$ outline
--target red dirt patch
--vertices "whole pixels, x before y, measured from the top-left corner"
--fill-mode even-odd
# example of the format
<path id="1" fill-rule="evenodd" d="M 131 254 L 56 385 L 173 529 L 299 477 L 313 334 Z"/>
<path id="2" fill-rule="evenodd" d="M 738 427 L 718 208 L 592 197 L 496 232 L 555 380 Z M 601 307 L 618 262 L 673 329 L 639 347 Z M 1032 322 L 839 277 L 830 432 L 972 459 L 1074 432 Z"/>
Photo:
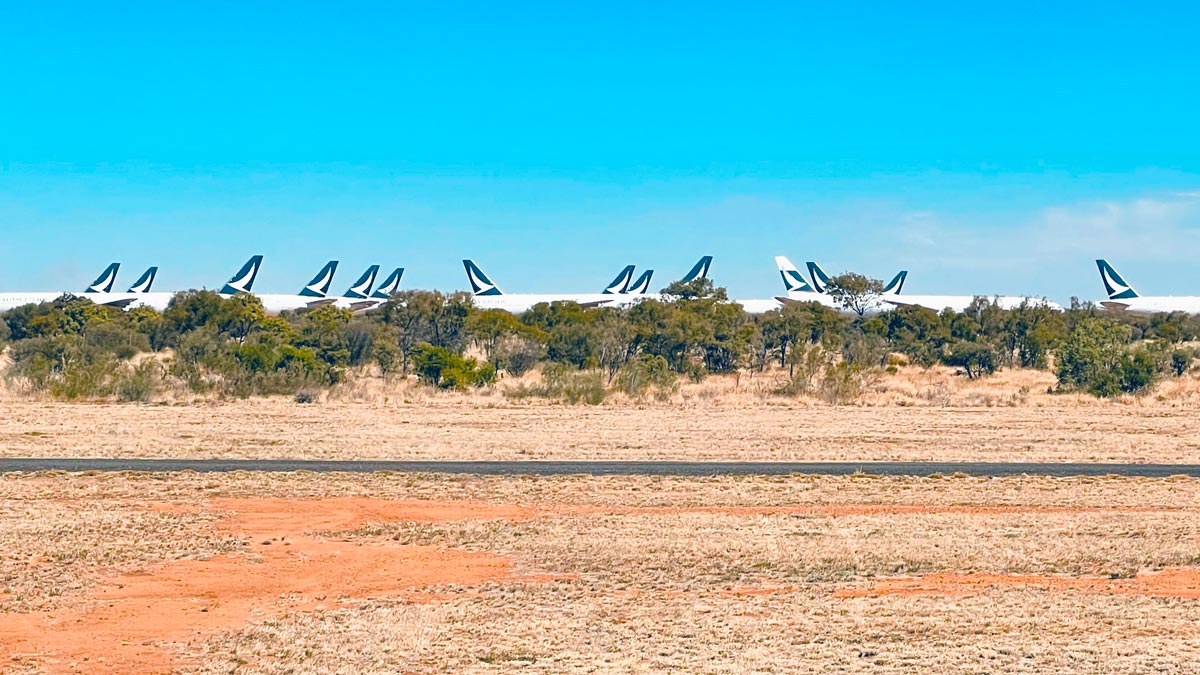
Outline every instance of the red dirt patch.
<path id="1" fill-rule="evenodd" d="M 919 577 L 884 579 L 867 588 L 843 588 L 835 591 L 834 596 L 842 598 L 878 597 L 888 595 L 914 596 L 919 595 L 943 595 L 956 596 L 980 594 L 993 589 L 1028 589 L 1061 592 L 1067 591 L 1119 595 L 1200 599 L 1200 569 L 1171 568 L 1126 579 L 1087 577 L 1078 578 L 1047 575 L 1013 575 L 978 573 L 940 573 Z"/>
<path id="2" fill-rule="evenodd" d="M 33 662 L 46 673 L 167 673 L 175 660 L 171 646 L 185 644 L 221 631 L 239 628 L 249 621 L 336 604 L 339 600 L 389 596 L 424 601 L 447 596 L 420 591 L 434 585 L 473 585 L 512 578 L 510 559 L 496 555 L 381 542 L 329 541 L 306 533 L 357 528 L 369 522 L 414 520 L 428 522 L 474 519 L 524 519 L 533 514 L 525 509 L 471 502 L 391 502 L 366 499 L 344 498 L 327 500 L 225 499 L 213 501 L 213 510 L 235 512 L 217 526 L 247 536 L 249 550 L 201 561 L 191 560 L 168 563 L 154 569 L 113 578 L 86 599 L 87 608 L 62 612 L 0 615 L 0 653 L 13 660 L 6 665 Z"/>

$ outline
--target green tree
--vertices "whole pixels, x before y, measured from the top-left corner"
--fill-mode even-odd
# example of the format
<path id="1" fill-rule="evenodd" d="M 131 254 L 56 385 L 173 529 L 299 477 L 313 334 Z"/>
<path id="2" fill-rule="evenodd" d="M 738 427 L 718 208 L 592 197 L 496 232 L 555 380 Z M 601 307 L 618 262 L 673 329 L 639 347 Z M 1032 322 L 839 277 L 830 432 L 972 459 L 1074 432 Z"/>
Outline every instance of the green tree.
<path id="1" fill-rule="evenodd" d="M 826 285 L 826 291 L 839 307 L 856 314 L 861 317 L 867 312 L 878 307 L 880 298 L 883 294 L 884 284 L 881 280 L 871 278 L 850 271 L 830 278 Z"/>

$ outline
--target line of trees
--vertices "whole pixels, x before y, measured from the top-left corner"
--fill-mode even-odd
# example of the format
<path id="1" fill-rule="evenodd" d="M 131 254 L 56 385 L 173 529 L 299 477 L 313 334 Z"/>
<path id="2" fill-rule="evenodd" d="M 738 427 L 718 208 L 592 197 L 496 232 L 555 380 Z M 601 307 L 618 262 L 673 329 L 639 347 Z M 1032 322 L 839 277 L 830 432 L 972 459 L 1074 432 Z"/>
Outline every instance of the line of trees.
<path id="1" fill-rule="evenodd" d="M 1092 307 L 1074 306 L 1063 313 L 1036 306 L 1004 310 L 982 298 L 962 313 L 905 306 L 873 315 L 839 312 L 816 303 L 793 303 L 762 315 L 749 315 L 706 279 L 668 286 L 661 300 L 647 300 L 627 308 L 583 307 L 573 303 L 542 304 L 519 316 L 474 307 L 469 295 L 413 290 L 398 293 L 379 309 L 360 316 L 330 304 L 281 316 L 267 316 L 260 302 L 250 294 L 226 298 L 209 291 L 180 292 L 162 314 L 146 308 L 123 311 L 71 296 L 9 311 L 0 322 L 0 342 L 6 342 L 9 362 L 5 374 L 10 385 L 66 399 L 112 397 L 124 400 L 151 400 L 164 386 L 235 396 L 285 394 L 311 397 L 311 392 L 339 384 L 353 371 L 369 369 L 386 377 L 413 376 L 432 387 L 459 390 L 492 385 L 502 376 L 520 376 L 541 365 L 541 382 L 515 388 L 512 395 L 545 396 L 593 403 L 613 389 L 635 396 L 670 395 L 679 379 L 738 372 L 772 373 L 781 394 L 812 394 L 834 402 L 851 400 L 881 372 L 907 364 L 955 366 L 967 378 L 985 377 L 1001 368 L 1054 369 L 1062 389 L 1104 396 L 1148 391 L 1163 377 L 1182 375 L 1190 370 L 1195 352 L 1185 344 L 1200 337 L 1200 318 L 1177 314 L 1142 317 L 1110 317 Z"/>

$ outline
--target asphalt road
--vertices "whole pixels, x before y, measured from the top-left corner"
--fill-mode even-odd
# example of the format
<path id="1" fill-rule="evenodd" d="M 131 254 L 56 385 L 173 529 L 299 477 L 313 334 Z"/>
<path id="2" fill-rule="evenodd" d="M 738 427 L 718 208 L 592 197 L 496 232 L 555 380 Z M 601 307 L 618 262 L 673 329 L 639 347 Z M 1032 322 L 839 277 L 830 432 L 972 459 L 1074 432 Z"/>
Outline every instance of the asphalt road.
<path id="1" fill-rule="evenodd" d="M 253 460 L 211 459 L 178 460 L 173 459 L 50 458 L 0 458 L 0 473 L 60 470 L 71 472 L 115 472 L 126 471 L 149 472 L 222 472 L 243 471 L 292 472 L 296 471 L 366 473 L 381 472 L 486 475 L 639 475 L 662 476 L 777 475 L 805 474 L 822 475 L 849 475 L 857 473 L 890 476 L 922 476 L 959 473 L 987 477 L 1022 475 L 1051 476 L 1099 476 L 1110 475 L 1159 478 L 1178 475 L 1200 477 L 1200 464 L 1151 464 L 980 462 L 685 462 L 659 461 L 391 461 Z"/>

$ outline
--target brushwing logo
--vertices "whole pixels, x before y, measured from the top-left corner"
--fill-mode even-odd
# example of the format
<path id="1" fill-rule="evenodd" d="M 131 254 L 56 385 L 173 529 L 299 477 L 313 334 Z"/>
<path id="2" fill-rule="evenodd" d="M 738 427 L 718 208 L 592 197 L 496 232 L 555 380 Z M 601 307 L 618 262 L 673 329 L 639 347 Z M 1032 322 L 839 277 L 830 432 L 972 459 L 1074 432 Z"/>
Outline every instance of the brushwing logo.
<path id="1" fill-rule="evenodd" d="M 902 269 L 882 291 L 885 294 L 899 295 L 900 294 L 907 275 L 907 271 Z"/>
<path id="2" fill-rule="evenodd" d="M 697 279 L 705 279 L 708 275 L 710 266 L 713 259 L 712 255 L 706 255 L 700 259 L 692 269 L 682 279 L 683 282 L 690 282 Z"/>
<path id="3" fill-rule="evenodd" d="M 369 267 L 359 279 L 346 291 L 345 296 L 349 298 L 364 299 L 368 297 L 372 286 L 375 280 L 380 266 L 376 264 Z"/>
<path id="4" fill-rule="evenodd" d="M 375 291 L 370 297 L 383 300 L 389 299 L 391 295 L 398 291 L 403 273 L 405 268 L 396 268 Z"/>
<path id="5" fill-rule="evenodd" d="M 155 265 L 146 270 L 143 274 L 128 290 L 129 293 L 146 293 L 150 292 L 153 283 L 158 269 Z"/>
<path id="6" fill-rule="evenodd" d="M 814 290 L 792 262 L 786 256 L 776 256 L 775 260 L 777 267 L 781 274 L 785 288 L 788 293 L 793 293 L 804 292 L 809 293 L 814 292 Z"/>
<path id="7" fill-rule="evenodd" d="M 623 294 L 627 291 L 635 269 L 635 265 L 629 265 L 624 268 L 610 284 L 604 289 L 603 294 Z"/>
<path id="8" fill-rule="evenodd" d="M 224 286 L 221 290 L 221 294 L 230 295 L 241 293 L 249 293 L 252 287 L 263 259 L 263 255 L 255 255 L 247 261 L 244 265 Z"/>
<path id="9" fill-rule="evenodd" d="M 1109 264 L 1106 260 L 1098 259 L 1096 263 L 1110 300 L 1117 300 L 1135 298 L 1139 296 L 1136 292 Z"/>
<path id="10" fill-rule="evenodd" d="M 86 292 L 93 293 L 109 293 L 114 285 L 120 265 L 120 263 L 112 263 L 106 269 L 92 284 L 87 287 Z"/>
<path id="11" fill-rule="evenodd" d="M 823 271 L 815 262 L 807 261 L 806 265 L 812 280 L 812 284 L 817 293 L 826 293 L 826 287 L 830 280 L 828 276 Z"/>
<path id="12" fill-rule="evenodd" d="M 493 296 L 502 295 L 502 291 L 491 281 L 473 261 L 469 260 L 463 260 L 465 269 L 474 294 L 478 296 Z"/>
<path id="13" fill-rule="evenodd" d="M 323 298 L 327 295 L 337 268 L 338 261 L 329 261 L 315 277 L 301 290 L 300 295 L 307 297 L 316 297 Z"/>
<path id="14" fill-rule="evenodd" d="M 624 292 L 627 294 L 634 294 L 639 295 L 644 294 L 648 291 L 654 271 L 655 270 L 646 270 L 636 281 L 631 284 L 629 288 Z"/>

